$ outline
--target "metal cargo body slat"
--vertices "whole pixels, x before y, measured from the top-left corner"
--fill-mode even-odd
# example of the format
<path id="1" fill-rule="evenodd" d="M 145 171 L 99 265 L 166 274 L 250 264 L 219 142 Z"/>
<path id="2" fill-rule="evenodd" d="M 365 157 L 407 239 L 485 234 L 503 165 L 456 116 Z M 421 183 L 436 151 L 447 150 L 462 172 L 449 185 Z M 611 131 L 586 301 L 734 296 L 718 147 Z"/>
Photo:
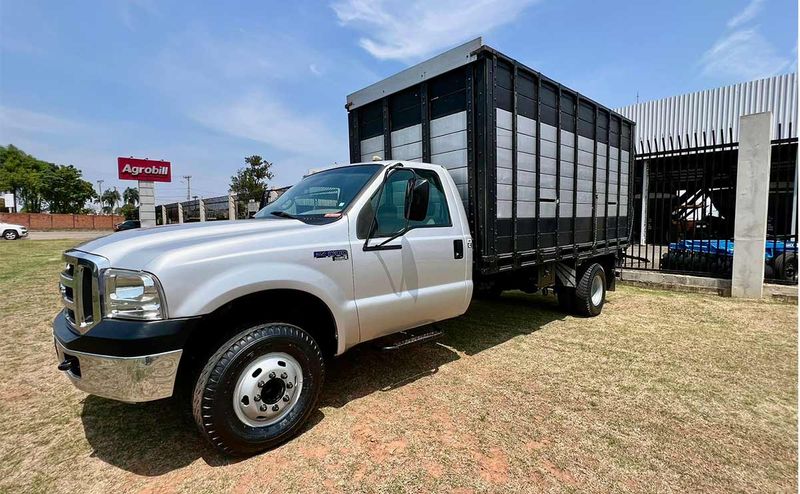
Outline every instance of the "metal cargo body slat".
<path id="1" fill-rule="evenodd" d="M 632 179 L 634 122 L 486 45 L 478 38 L 347 96 L 351 162 L 370 161 L 374 155 L 384 159 L 421 160 L 444 166 L 451 173 L 466 208 L 474 241 L 476 271 L 485 276 L 558 260 L 573 261 L 606 254 L 617 254 L 629 244 Z M 650 113 L 661 112 L 662 108 L 649 108 Z"/>

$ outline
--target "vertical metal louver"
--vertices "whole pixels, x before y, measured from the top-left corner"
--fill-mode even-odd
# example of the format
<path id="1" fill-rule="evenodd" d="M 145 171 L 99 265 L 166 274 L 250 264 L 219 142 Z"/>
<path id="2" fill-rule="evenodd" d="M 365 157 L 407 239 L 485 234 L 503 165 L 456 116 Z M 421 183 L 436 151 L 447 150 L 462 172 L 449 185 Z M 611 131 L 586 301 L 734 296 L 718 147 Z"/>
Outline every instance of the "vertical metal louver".
<path id="1" fill-rule="evenodd" d="M 74 251 L 64 254 L 65 267 L 60 276 L 60 289 L 66 317 L 71 326 L 82 334 L 92 328 L 102 317 L 100 302 L 99 275 L 101 267 L 106 267 L 107 262 L 104 258 Z"/>

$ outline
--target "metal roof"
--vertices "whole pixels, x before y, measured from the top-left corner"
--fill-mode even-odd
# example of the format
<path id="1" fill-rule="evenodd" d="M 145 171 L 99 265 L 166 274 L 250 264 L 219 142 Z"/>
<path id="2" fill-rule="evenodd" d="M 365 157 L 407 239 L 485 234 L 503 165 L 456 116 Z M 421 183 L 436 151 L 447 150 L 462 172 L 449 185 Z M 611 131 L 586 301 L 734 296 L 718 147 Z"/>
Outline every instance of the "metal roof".
<path id="1" fill-rule="evenodd" d="M 696 132 L 699 141 L 705 131 L 710 139 L 711 131 L 724 131 L 726 141 L 729 136 L 728 128 L 732 129 L 733 142 L 738 142 L 739 116 L 769 111 L 773 112 L 773 138 L 797 137 L 798 98 L 797 73 L 792 73 L 753 81 L 626 106 L 614 110 L 636 122 L 636 142 L 638 152 L 645 152 L 642 142 L 657 141 L 660 148 L 662 138 L 668 143 L 671 136 L 674 148 L 678 147 L 678 136 L 683 147 L 690 147 L 685 136 L 693 140 Z"/>
<path id="2" fill-rule="evenodd" d="M 346 109 L 351 110 L 382 98 L 388 94 L 392 94 L 442 74 L 456 68 L 475 61 L 477 57 L 475 52 L 483 46 L 482 38 L 479 37 L 404 70 L 387 78 L 366 87 L 347 96 Z"/>

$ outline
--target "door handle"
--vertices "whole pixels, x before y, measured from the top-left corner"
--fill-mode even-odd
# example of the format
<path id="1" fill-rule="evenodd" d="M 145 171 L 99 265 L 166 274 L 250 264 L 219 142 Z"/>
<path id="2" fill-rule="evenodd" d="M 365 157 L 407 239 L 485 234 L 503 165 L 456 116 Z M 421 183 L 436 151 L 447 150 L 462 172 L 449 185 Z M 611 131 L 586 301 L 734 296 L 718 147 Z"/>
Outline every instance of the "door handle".
<path id="1" fill-rule="evenodd" d="M 454 240 L 454 259 L 463 259 L 464 255 L 464 246 L 463 239 L 456 239 L 458 240 Z"/>

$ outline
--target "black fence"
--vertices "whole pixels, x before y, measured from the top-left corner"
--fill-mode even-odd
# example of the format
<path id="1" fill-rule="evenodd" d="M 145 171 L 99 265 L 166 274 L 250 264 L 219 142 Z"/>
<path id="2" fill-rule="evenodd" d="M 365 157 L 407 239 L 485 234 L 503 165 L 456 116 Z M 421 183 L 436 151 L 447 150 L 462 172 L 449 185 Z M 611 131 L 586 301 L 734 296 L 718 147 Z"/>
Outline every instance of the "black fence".
<path id="1" fill-rule="evenodd" d="M 765 279 L 770 282 L 789 284 L 797 284 L 797 218 L 796 171 L 798 151 L 798 138 L 787 138 L 773 141 L 771 161 L 767 225 Z"/>
<path id="2" fill-rule="evenodd" d="M 163 224 L 162 208 L 166 213 L 167 224 L 179 223 L 178 205 L 181 204 L 183 211 L 183 222 L 185 223 L 202 221 L 200 212 L 201 204 L 200 200 L 196 199 L 179 203 L 174 203 L 156 206 L 156 224 L 160 225 Z M 228 195 L 202 199 L 202 204 L 205 214 L 205 221 L 229 220 L 229 197 Z M 246 213 L 246 204 L 244 210 Z"/>
<path id="3" fill-rule="evenodd" d="M 646 152 L 637 156 L 634 165 L 634 194 L 633 239 L 621 266 L 630 269 L 656 270 L 711 277 L 731 278 L 733 262 L 738 147 L 730 130 L 679 139 L 663 139 L 658 142 L 641 143 Z M 797 151 L 797 138 L 787 138 L 773 141 L 769 198 L 765 277 L 770 282 L 797 283 L 796 215 L 795 174 Z"/>

